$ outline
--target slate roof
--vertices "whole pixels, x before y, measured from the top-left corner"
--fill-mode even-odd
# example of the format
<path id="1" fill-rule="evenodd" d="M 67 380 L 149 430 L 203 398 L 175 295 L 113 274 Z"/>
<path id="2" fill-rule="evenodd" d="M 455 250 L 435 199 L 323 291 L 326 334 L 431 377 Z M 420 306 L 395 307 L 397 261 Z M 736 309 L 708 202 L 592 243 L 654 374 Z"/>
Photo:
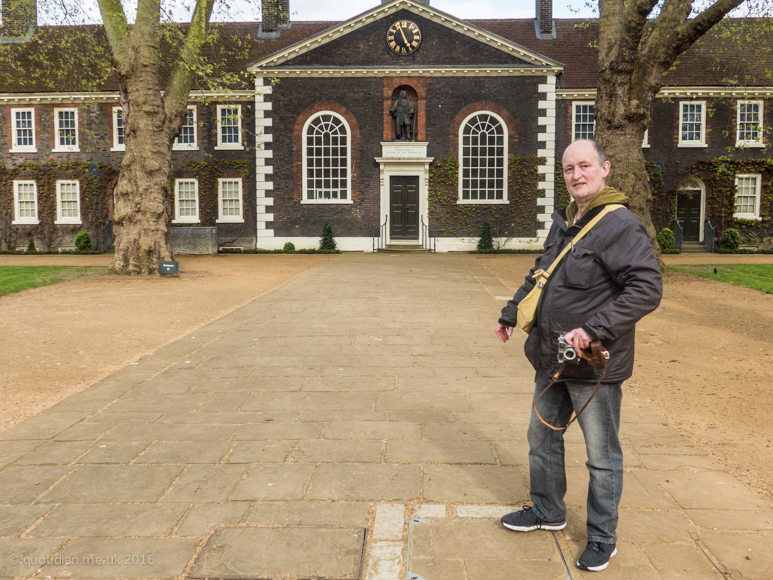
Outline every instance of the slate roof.
<path id="1" fill-rule="evenodd" d="M 109 54 L 102 25 L 65 27 L 39 27 L 30 43 L 0 46 L 0 93 L 68 92 L 85 90 L 118 91 L 117 76 L 111 71 Z M 724 86 L 772 86 L 773 80 L 770 75 L 773 64 L 769 43 L 757 45 L 753 42 L 741 46 L 722 33 L 729 27 L 753 26 L 761 21 L 750 19 L 739 19 L 724 22 L 724 30 L 716 28 L 680 57 L 675 68 L 667 74 L 665 86 Z M 533 20 L 529 19 L 471 20 L 473 24 L 564 64 L 565 68 L 558 80 L 558 89 L 595 89 L 597 53 L 593 46 L 597 33 L 598 22 L 594 20 L 568 19 L 555 19 L 557 38 L 553 40 L 537 40 Z M 219 41 L 206 47 L 205 54 L 219 71 L 233 73 L 230 88 L 248 90 L 253 86 L 244 71 L 247 65 L 341 23 L 336 21 L 293 22 L 291 28 L 282 31 L 277 39 L 257 39 L 259 22 L 212 24 L 210 29 L 218 31 Z M 205 79 L 197 79 L 197 88 L 208 89 Z M 165 46 L 163 54 L 176 54 L 171 46 Z M 172 66 L 170 61 L 165 69 L 166 75 Z"/>

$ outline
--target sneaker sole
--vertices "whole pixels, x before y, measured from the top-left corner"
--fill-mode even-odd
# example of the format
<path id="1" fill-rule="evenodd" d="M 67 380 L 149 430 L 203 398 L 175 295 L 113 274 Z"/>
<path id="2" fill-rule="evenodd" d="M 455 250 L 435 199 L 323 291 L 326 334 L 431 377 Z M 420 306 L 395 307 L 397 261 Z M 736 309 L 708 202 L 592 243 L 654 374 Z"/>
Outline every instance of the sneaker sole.
<path id="1" fill-rule="evenodd" d="M 609 560 L 601 565 L 593 567 L 588 566 L 588 567 L 581 566 L 579 560 L 577 563 L 577 567 L 583 570 L 591 571 L 595 572 L 602 571 L 607 568 L 609 564 Z M 616 556 L 617 552 L 616 547 L 611 554 L 609 558 Z"/>
<path id="2" fill-rule="evenodd" d="M 566 522 L 558 524 L 545 524 L 533 526 L 516 526 L 501 522 L 507 528 L 514 531 L 525 532 L 533 531 L 538 529 L 555 531 L 564 529 L 566 526 Z"/>

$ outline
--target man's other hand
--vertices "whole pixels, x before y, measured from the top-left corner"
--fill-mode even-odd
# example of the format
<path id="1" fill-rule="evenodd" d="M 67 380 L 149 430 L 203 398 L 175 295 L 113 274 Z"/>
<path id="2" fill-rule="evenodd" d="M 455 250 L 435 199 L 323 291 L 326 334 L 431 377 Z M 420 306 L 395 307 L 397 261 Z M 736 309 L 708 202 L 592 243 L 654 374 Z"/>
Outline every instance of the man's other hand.
<path id="1" fill-rule="evenodd" d="M 565 341 L 575 349 L 588 349 L 590 346 L 593 339 L 586 331 L 581 328 L 577 328 L 565 334 Z"/>
<path id="2" fill-rule="evenodd" d="M 513 333 L 514 327 L 510 326 L 506 326 L 500 323 L 498 323 L 496 327 L 495 332 L 498 338 L 504 343 L 506 343 Z"/>

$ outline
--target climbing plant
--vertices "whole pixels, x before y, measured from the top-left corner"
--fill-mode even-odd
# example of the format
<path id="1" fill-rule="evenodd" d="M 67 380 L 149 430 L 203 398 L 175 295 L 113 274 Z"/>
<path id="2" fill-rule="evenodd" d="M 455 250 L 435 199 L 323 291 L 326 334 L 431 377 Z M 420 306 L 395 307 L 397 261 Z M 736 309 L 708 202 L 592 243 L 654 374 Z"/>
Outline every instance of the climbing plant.
<path id="1" fill-rule="evenodd" d="M 430 164 L 428 195 L 428 213 L 432 229 L 441 236 L 479 237 L 484 222 L 491 222 L 493 235 L 497 238 L 527 237 L 536 237 L 537 223 L 537 198 L 544 195 L 544 190 L 538 187 L 540 176 L 538 166 L 547 162 L 544 157 L 510 155 L 508 161 L 508 172 L 507 203 L 459 203 L 459 163 L 457 157 L 448 157 Z"/>
<path id="2" fill-rule="evenodd" d="M 225 159 L 215 160 L 211 159 L 204 161 L 187 161 L 186 164 L 192 171 L 199 184 L 199 206 L 200 226 L 215 226 L 219 215 L 218 208 L 218 180 L 222 177 L 242 177 L 242 189 L 243 203 L 248 202 L 246 193 L 248 180 L 251 174 L 251 160 L 231 160 Z"/>

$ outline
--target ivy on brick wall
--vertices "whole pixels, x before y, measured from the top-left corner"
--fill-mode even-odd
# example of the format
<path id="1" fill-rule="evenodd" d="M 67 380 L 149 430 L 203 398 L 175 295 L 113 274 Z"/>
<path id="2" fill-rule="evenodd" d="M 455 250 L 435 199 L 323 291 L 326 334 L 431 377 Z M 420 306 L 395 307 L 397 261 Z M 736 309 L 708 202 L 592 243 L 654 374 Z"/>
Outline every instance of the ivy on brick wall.
<path id="1" fill-rule="evenodd" d="M 653 195 L 652 210 L 653 222 L 658 230 L 668 227 L 672 228 L 676 215 L 679 191 L 679 186 L 691 177 L 701 181 L 706 189 L 706 204 L 705 215 L 720 234 L 727 228 L 736 228 L 742 235 L 741 243 L 755 243 L 773 235 L 773 159 L 759 159 L 737 160 L 724 157 L 701 161 L 690 166 L 680 181 L 676 183 L 676 187 L 666 190 L 661 174 L 657 173 L 654 164 L 648 164 Z M 735 181 L 738 174 L 756 174 L 761 176 L 760 220 L 739 219 L 734 217 L 737 190 Z"/>
<path id="2" fill-rule="evenodd" d="M 428 212 L 433 231 L 442 236 L 477 237 L 484 223 L 490 220 L 494 236 L 500 238 L 527 237 L 535 237 L 537 224 L 537 198 L 544 195 L 544 190 L 538 188 L 540 177 L 538 166 L 547 162 L 544 157 L 510 155 L 508 162 L 508 189 L 507 194 L 508 204 L 459 204 L 459 163 L 457 157 L 449 157 L 434 162 L 430 165 L 428 195 Z"/>
<path id="3" fill-rule="evenodd" d="M 246 191 L 247 181 L 251 174 L 251 160 L 234 160 L 222 159 L 220 160 L 194 161 L 187 161 L 186 165 L 192 170 L 199 185 L 199 204 L 200 226 L 215 226 L 219 215 L 218 207 L 219 201 L 218 180 L 225 175 L 232 178 L 242 177 L 242 190 L 243 205 L 247 202 Z"/>
<path id="4" fill-rule="evenodd" d="M 102 228 L 107 221 L 110 202 L 109 198 L 120 170 L 108 165 L 73 162 L 65 163 L 48 162 L 43 164 L 23 163 L 9 169 L 0 164 L 0 249 L 9 250 L 27 246 L 28 237 L 32 236 L 39 250 L 55 250 L 62 245 L 74 245 L 74 235 L 79 231 L 89 231 L 94 245 L 98 250 L 102 239 Z M 82 225 L 56 225 L 57 213 L 56 184 L 57 180 L 76 180 L 80 182 L 80 210 Z M 36 181 L 38 198 L 38 224 L 14 225 L 14 191 L 13 184 L 15 180 Z"/>

